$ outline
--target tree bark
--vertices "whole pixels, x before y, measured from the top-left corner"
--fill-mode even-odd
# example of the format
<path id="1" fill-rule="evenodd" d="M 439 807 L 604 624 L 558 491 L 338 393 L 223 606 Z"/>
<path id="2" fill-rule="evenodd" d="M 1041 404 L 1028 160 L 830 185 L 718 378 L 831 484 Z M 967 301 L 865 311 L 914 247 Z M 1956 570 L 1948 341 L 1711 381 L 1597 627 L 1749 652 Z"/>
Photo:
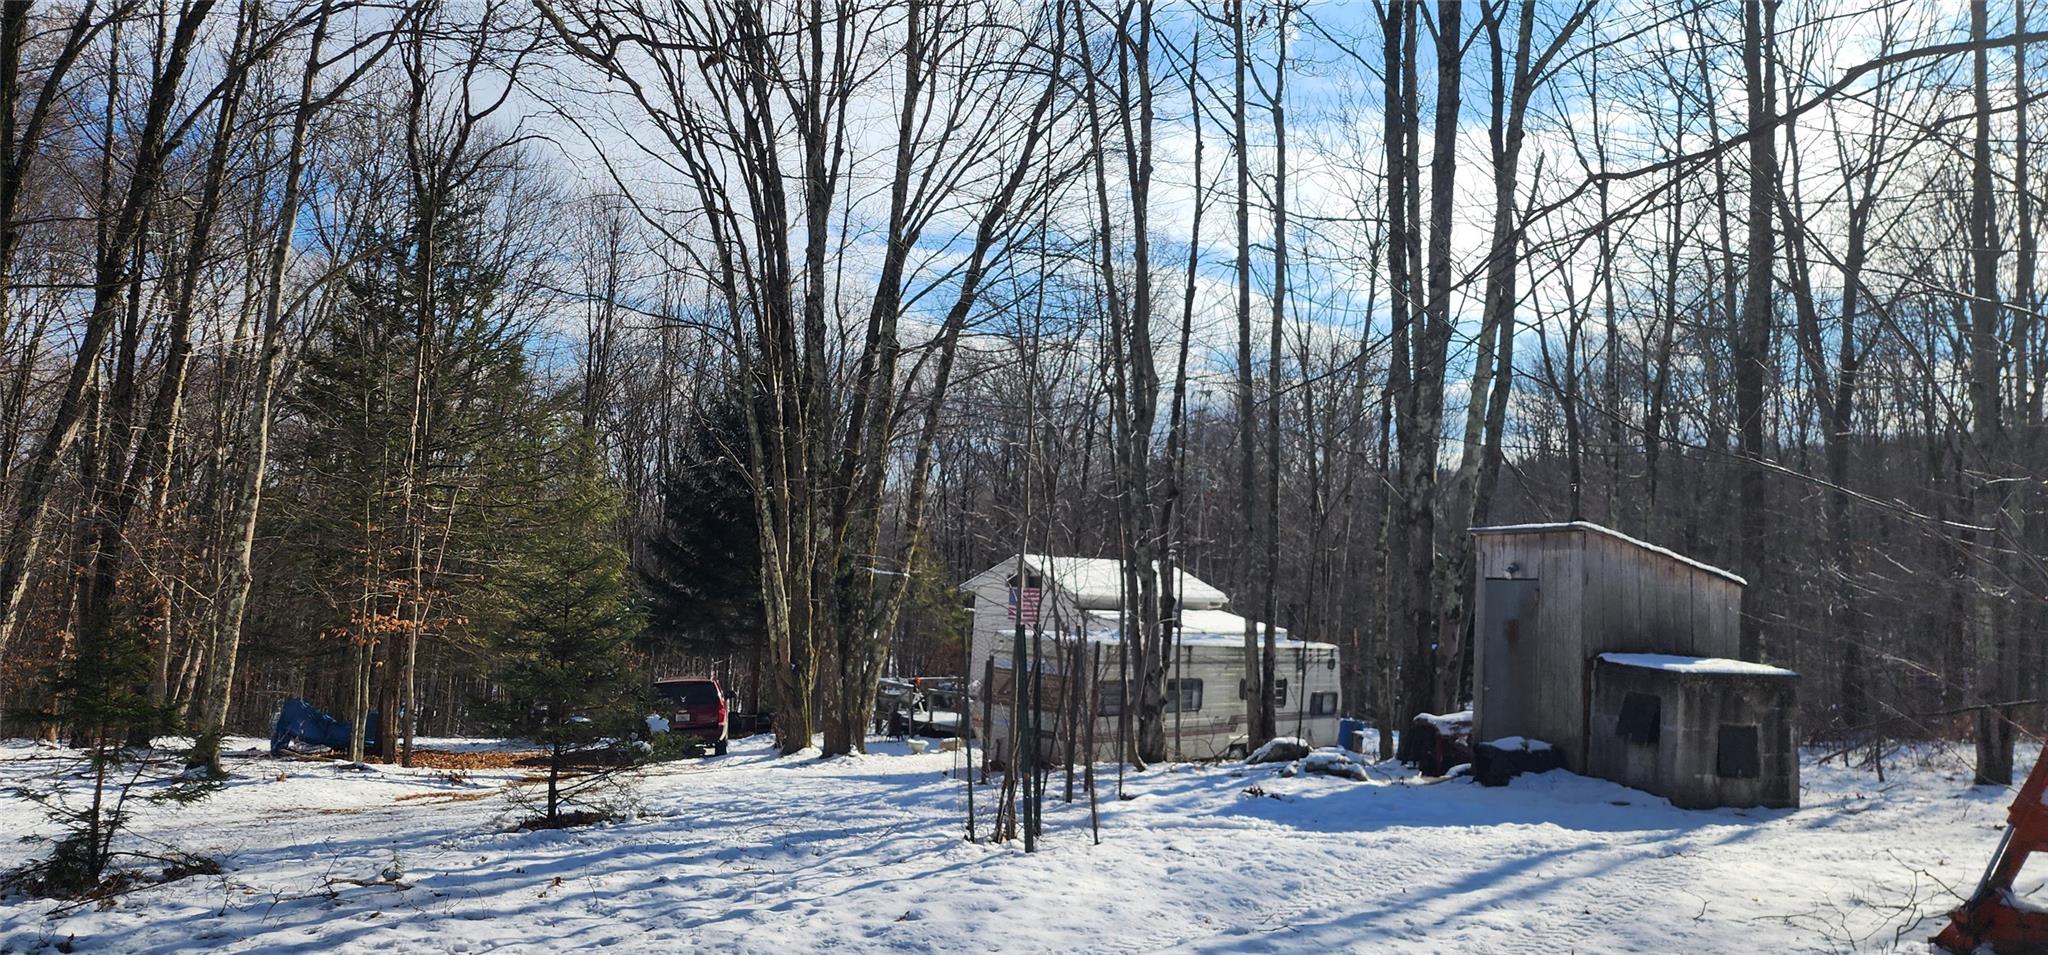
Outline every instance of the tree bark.
<path id="1" fill-rule="evenodd" d="M 212 8 L 212 0 L 198 0 L 180 11 L 160 71 L 153 76 L 147 96 L 146 112 L 123 200 L 111 217 L 103 220 L 105 230 L 94 272 L 92 302 L 71 368 L 47 426 L 22 475 L 7 542 L 0 554 L 0 652 L 4 652 L 17 626 L 30 572 L 46 536 L 42 524 L 58 481 L 55 470 L 77 441 L 86 409 L 88 394 L 104 347 L 126 308 L 126 293 L 134 274 L 132 250 L 162 183 L 164 162 L 178 144 L 168 135 L 198 29 Z"/>
<path id="2" fill-rule="evenodd" d="M 1247 120 L 1247 75 L 1250 57 L 1244 0 L 1235 0 L 1230 7 L 1234 78 L 1232 108 L 1236 212 L 1237 389 L 1236 393 L 1239 458 L 1239 506 L 1242 544 L 1248 548 L 1260 539 L 1256 453 L 1258 445 L 1254 390 L 1251 315 L 1252 310 L 1250 212 L 1251 196 Z M 1244 635 L 1244 696 L 1248 739 L 1253 746 L 1272 738 L 1270 692 L 1264 687 L 1257 619 L 1246 613 Z"/>
<path id="3" fill-rule="evenodd" d="M 1972 145 L 1969 224 L 1972 278 L 1969 306 L 1969 392 L 1971 421 L 1969 462 L 1978 473 L 1958 475 L 1969 493 L 1972 529 L 1968 532 L 1967 627 L 1977 658 L 1975 783 L 2010 786 L 2013 774 L 2014 729 L 2012 700 L 2018 695 L 2011 638 L 1998 626 L 1997 613 L 2001 595 L 1993 592 L 1993 581 L 2000 579 L 1998 539 L 2003 523 L 1999 484 L 1994 478 L 2002 472 L 2003 427 L 2001 401 L 2004 344 L 1999 340 L 2001 304 L 1998 285 L 1999 243 L 1991 144 L 1993 116 L 1990 104 L 1988 50 L 1982 45 L 1986 34 L 1986 3 L 1971 4 L 1971 36 L 1977 46 L 1973 55 L 1973 89 L 1977 121 Z"/>
<path id="4" fill-rule="evenodd" d="M 254 539 L 268 470 L 271 428 L 285 357 L 285 282 L 304 184 L 310 126 L 317 109 L 351 84 L 343 82 L 321 99 L 313 93 L 334 4 L 324 1 L 313 26 L 287 148 L 279 205 L 265 255 L 263 295 L 259 316 L 260 340 L 254 362 L 255 376 L 237 440 L 244 456 L 226 500 L 230 512 L 228 550 L 216 599 L 208 609 L 204 627 L 206 671 L 191 763 L 220 773 L 219 747 L 231 704 L 242 629 L 253 578 Z M 357 700 L 350 758 L 361 761 L 365 726 L 361 723 L 366 701 Z M 359 66 L 351 81 L 369 67 Z"/>
<path id="5" fill-rule="evenodd" d="M 1762 581 L 1766 549 L 1768 493 L 1764 468 L 1764 432 L 1765 378 L 1770 355 L 1775 239 L 1772 223 L 1778 176 L 1774 136 L 1764 131 L 1774 128 L 1774 73 L 1766 47 L 1766 31 L 1774 16 L 1776 0 L 1744 4 L 1743 55 L 1749 136 L 1749 164 L 1745 286 L 1740 320 L 1733 339 L 1736 414 L 1740 452 L 1747 462 L 1739 468 L 1738 550 L 1743 574 L 1752 584 L 1744 589 L 1739 640 L 1742 659 L 1758 660 L 1764 652 L 1760 603 L 1767 590 Z"/>

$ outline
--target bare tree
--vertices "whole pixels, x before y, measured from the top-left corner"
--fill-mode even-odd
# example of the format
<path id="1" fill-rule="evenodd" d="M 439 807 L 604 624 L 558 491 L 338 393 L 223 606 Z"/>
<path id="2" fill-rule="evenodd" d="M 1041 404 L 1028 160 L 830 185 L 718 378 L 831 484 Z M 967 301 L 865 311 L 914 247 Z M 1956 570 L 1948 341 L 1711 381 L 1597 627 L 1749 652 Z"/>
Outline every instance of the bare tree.
<path id="1" fill-rule="evenodd" d="M 1042 196 L 1032 172 L 1042 164 L 1064 29 L 1046 20 L 1014 33 L 993 8 L 907 4 L 893 21 L 858 15 L 850 4 L 717 4 L 701 9 L 542 4 L 554 36 L 578 59 L 599 71 L 659 141 L 639 144 L 678 173 L 695 233 L 653 214 L 653 196 L 633 195 L 637 209 L 720 300 L 747 414 L 780 738 L 786 753 L 807 746 L 817 724 L 811 690 L 823 685 L 826 752 L 860 749 L 874 685 L 906 584 L 876 574 L 894 439 L 915 387 L 929 388 L 908 475 L 903 539 L 916 548 L 931 441 L 961 329 L 977 306 L 988 270 Z M 890 49 L 898 82 L 893 143 L 878 160 L 889 184 L 880 263 L 849 360 L 834 368 L 835 308 L 845 303 L 832 251 L 852 238 L 833 230 L 851 200 L 848 164 L 864 160 L 847 128 L 849 112 L 878 74 L 871 50 Z M 933 346 L 906 369 L 900 329 L 912 303 L 942 282 L 919 252 L 946 210 L 964 201 L 973 212 L 962 232 L 967 262 L 950 279 Z"/>

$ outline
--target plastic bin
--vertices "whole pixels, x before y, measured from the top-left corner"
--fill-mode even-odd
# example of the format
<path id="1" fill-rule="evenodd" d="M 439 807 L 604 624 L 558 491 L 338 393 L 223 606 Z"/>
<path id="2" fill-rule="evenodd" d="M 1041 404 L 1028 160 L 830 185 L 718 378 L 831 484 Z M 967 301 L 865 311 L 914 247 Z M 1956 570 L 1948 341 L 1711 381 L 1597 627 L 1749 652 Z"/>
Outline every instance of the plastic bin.
<path id="1" fill-rule="evenodd" d="M 1339 721 L 1339 736 L 1338 745 L 1348 751 L 1364 753 L 1364 742 L 1361 736 L 1369 727 L 1364 719 L 1344 718 Z"/>

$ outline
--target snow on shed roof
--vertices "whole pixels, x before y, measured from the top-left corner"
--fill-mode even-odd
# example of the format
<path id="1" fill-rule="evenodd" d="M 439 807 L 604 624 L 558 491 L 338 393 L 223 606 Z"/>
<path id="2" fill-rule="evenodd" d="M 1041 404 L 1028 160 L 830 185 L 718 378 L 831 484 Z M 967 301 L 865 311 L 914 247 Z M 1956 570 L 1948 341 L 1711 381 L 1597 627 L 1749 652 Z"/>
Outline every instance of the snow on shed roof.
<path id="1" fill-rule="evenodd" d="M 1797 676 L 1794 671 L 1768 665 L 1732 659 L 1700 657 L 1647 653 L 1609 653 L 1601 653 L 1598 658 L 1607 663 L 1688 674 L 1727 674 L 1761 676 Z"/>
<path id="2" fill-rule="evenodd" d="M 1064 593 L 1081 607 L 1088 609 L 1115 609 L 1121 604 L 1123 596 L 1123 561 L 1112 558 L 1088 558 L 1044 555 L 1025 553 L 1023 557 L 1026 564 L 1048 578 L 1045 583 Z M 1181 605 L 1185 607 L 1207 610 L 1220 609 L 1228 601 L 1227 594 L 1180 568 L 1178 572 Z M 993 575 L 1005 577 L 1014 572 L 1015 557 L 995 565 L 978 577 Z"/>
<path id="3" fill-rule="evenodd" d="M 1604 526 L 1584 521 L 1536 523 L 1474 527 L 1470 531 L 1475 534 L 1486 533 L 1506 534 L 1517 533 L 1533 533 L 1564 530 L 1579 530 L 1599 533 L 1625 542 L 1643 550 L 1656 554 L 1745 586 L 1747 582 L 1744 578 L 1730 571 L 1699 561 L 1663 547 L 1649 543 Z"/>

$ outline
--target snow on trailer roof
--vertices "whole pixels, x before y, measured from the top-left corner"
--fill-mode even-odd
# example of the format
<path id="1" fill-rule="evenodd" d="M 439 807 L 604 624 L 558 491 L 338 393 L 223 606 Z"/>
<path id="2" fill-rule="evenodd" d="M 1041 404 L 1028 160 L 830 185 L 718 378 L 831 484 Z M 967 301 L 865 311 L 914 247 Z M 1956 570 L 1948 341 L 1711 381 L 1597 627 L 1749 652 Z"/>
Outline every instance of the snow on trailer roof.
<path id="1" fill-rule="evenodd" d="M 1022 557 L 1027 566 L 1048 578 L 1047 584 L 1063 592 L 1082 607 L 1093 609 L 1114 609 L 1125 596 L 1123 586 L 1123 561 L 1113 558 L 1088 558 L 1025 553 Z M 1183 568 L 1177 570 L 1180 601 L 1184 607 L 1219 608 L 1229 600 L 1221 590 L 1196 577 Z M 995 565 L 978 577 L 997 574 L 1006 576 L 1015 572 L 1016 557 L 1012 557 Z"/>
<path id="2" fill-rule="evenodd" d="M 1184 646 L 1242 646 L 1246 622 L 1243 616 L 1220 610 L 1184 610 L 1181 615 L 1178 639 Z M 1088 636 L 1091 642 L 1113 645 L 1120 642 L 1119 615 L 1116 611 L 1093 610 L 1088 612 L 1091 623 Z M 1289 636 L 1286 628 L 1275 628 L 1276 647 L 1336 650 L 1333 644 L 1302 641 Z M 1260 638 L 1263 642 L 1264 626 L 1260 624 Z"/>
<path id="3" fill-rule="evenodd" d="M 1486 533 L 1535 533 L 1564 530 L 1578 530 L 1599 533 L 1731 581 L 1739 585 L 1747 586 L 1746 579 L 1728 570 L 1704 563 L 1671 550 L 1633 537 L 1608 527 L 1584 521 L 1533 523 L 1474 527 L 1470 529 L 1473 534 Z"/>
<path id="4" fill-rule="evenodd" d="M 1768 665 L 1733 659 L 1685 656 L 1649 653 L 1609 653 L 1601 653 L 1598 659 L 1613 664 L 1687 674 L 1749 675 L 1754 676 L 1797 676 L 1795 671 Z"/>

